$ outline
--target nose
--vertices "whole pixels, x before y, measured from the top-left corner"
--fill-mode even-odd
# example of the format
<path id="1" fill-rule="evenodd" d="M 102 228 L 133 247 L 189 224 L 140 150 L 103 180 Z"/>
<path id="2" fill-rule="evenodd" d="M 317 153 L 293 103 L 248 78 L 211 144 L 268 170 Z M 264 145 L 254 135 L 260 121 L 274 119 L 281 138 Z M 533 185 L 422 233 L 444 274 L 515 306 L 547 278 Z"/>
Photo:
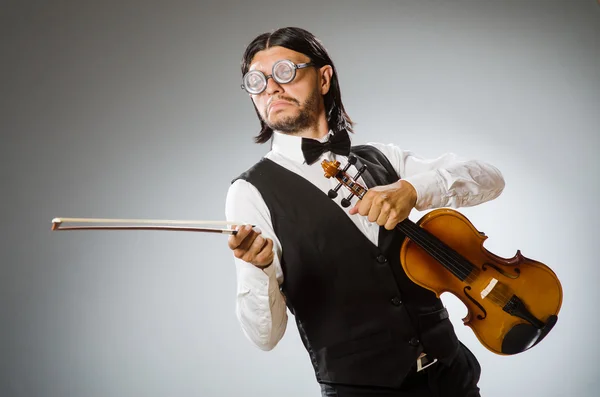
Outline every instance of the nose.
<path id="1" fill-rule="evenodd" d="M 267 79 L 267 85 L 265 91 L 268 95 L 272 95 L 275 93 L 279 93 L 283 91 L 283 89 L 280 84 L 275 81 L 272 77 L 272 76 Z"/>

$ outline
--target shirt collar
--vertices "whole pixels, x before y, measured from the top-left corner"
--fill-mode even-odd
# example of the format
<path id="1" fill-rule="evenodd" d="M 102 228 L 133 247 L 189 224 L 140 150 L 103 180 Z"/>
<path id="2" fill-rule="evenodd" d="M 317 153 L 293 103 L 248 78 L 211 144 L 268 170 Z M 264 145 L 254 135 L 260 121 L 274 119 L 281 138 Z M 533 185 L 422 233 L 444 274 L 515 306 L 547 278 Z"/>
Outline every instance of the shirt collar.
<path id="1" fill-rule="evenodd" d="M 272 146 L 271 150 L 301 164 L 305 162 L 304 156 L 302 150 L 302 137 L 283 133 L 274 130 Z M 327 141 L 332 134 L 332 131 L 328 131 L 330 132 L 319 140 L 321 142 Z"/>

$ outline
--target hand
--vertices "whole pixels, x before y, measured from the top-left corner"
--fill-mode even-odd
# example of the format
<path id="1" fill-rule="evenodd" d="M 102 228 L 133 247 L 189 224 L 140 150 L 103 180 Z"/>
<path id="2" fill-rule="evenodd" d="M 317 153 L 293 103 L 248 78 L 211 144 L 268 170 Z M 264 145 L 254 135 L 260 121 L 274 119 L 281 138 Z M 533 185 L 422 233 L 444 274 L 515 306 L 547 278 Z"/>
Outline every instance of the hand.
<path id="1" fill-rule="evenodd" d="M 416 189 L 408 182 L 400 179 L 398 182 L 388 185 L 375 187 L 368 190 L 363 199 L 358 201 L 354 207 L 350 209 L 349 213 L 353 215 L 357 213 L 364 216 L 368 216 L 369 222 L 374 222 L 388 230 L 392 230 L 400 222 L 407 218 L 416 203 L 417 197 Z"/>
<path id="2" fill-rule="evenodd" d="M 250 263 L 259 268 L 263 269 L 271 265 L 274 257 L 273 248 L 273 241 L 260 235 L 260 233 L 253 230 L 251 225 L 236 226 L 237 234 L 229 236 L 228 243 L 229 248 L 233 251 L 235 257 Z"/>

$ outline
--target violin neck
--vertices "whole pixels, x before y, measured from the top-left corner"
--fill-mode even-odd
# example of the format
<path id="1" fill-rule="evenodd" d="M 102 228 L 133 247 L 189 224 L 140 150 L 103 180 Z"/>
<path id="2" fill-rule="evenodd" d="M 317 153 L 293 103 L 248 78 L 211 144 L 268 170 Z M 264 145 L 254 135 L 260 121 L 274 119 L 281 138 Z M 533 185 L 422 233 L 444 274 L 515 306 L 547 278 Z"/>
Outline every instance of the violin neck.
<path id="1" fill-rule="evenodd" d="M 466 281 L 469 276 L 475 270 L 475 266 L 435 236 L 407 218 L 395 226 L 409 239 L 415 243 L 436 260 L 456 277 L 462 281 Z M 339 170 L 339 162 L 328 162 L 324 160 L 323 165 L 326 177 L 336 177 L 340 184 L 334 189 L 330 190 L 329 195 L 332 199 L 337 196 L 337 191 L 342 185 L 345 186 L 352 192 L 350 196 L 342 201 L 342 205 L 346 206 L 350 204 L 350 199 L 355 196 L 362 200 L 369 189 L 355 182 L 358 178 L 366 169 L 366 165 L 362 166 L 354 178 L 350 177 L 346 172 L 352 162 L 349 162 L 343 170 Z"/>
<path id="2" fill-rule="evenodd" d="M 414 223 L 410 219 L 406 218 L 396 226 L 405 236 L 420 247 L 427 253 L 435 259 L 456 277 L 462 281 L 464 281 L 475 267 L 471 263 L 431 233 Z"/>

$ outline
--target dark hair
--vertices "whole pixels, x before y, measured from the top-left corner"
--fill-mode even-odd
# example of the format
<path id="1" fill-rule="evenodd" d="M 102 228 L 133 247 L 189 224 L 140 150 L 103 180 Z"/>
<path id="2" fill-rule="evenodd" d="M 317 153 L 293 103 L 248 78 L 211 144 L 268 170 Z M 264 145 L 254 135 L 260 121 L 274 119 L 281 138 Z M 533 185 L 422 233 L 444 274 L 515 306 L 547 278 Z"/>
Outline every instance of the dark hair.
<path id="1" fill-rule="evenodd" d="M 337 73 L 333 63 L 321 41 L 308 31 L 295 27 L 286 27 L 259 35 L 248 45 L 244 53 L 241 67 L 242 77 L 248 72 L 252 60 L 257 52 L 276 46 L 281 46 L 308 56 L 318 69 L 326 64 L 331 66 L 333 70 L 329 92 L 324 97 L 324 105 L 329 129 L 335 132 L 345 129 L 352 133 L 354 123 L 347 114 L 342 103 Z M 261 126 L 261 131 L 254 139 L 256 143 L 264 143 L 271 139 L 273 132 L 262 119 L 258 111 L 255 107 Z"/>

